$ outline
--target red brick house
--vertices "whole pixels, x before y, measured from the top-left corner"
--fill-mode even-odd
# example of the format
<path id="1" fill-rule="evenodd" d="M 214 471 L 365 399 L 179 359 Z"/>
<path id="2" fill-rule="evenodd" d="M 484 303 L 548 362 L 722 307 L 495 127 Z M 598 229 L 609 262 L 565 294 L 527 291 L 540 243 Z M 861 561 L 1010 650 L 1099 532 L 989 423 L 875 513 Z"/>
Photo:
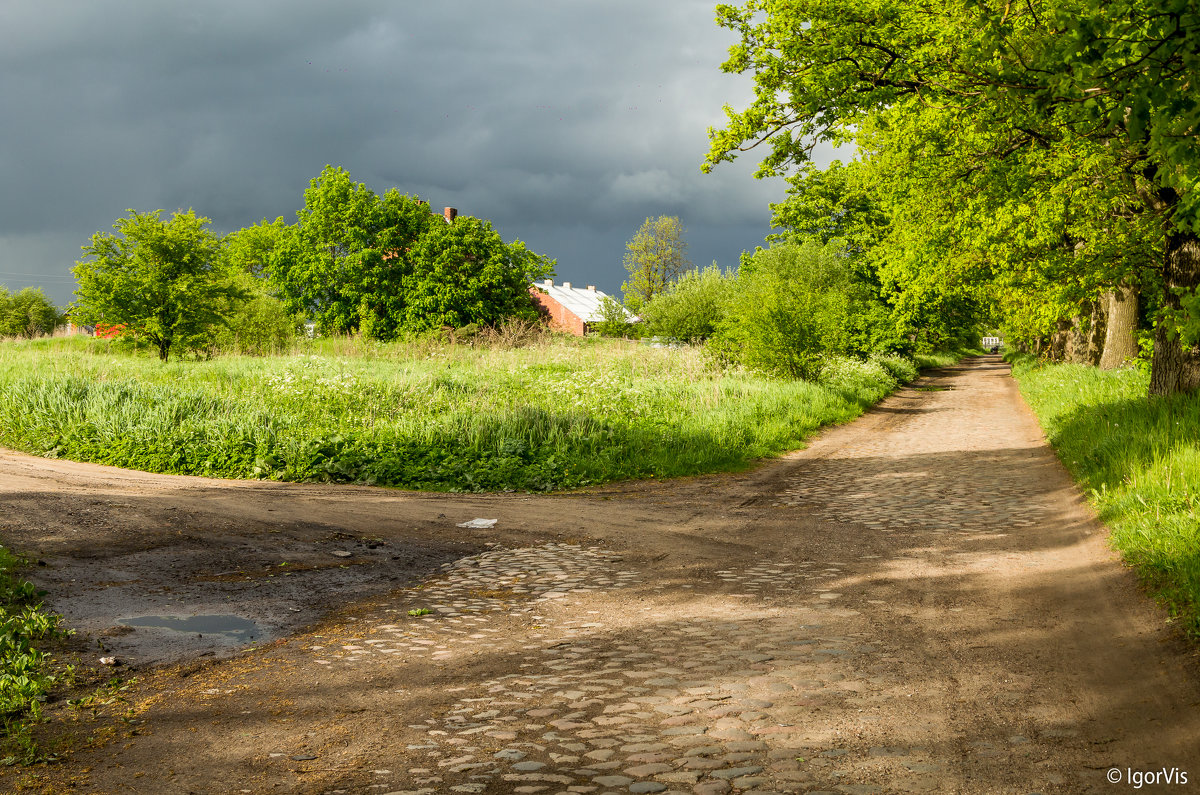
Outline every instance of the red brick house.
<path id="1" fill-rule="evenodd" d="M 591 284 L 584 289 L 573 287 L 569 281 L 556 286 L 550 278 L 530 287 L 530 292 L 536 305 L 552 329 L 567 332 L 577 336 L 585 336 L 591 329 L 591 325 L 602 321 L 601 301 L 608 296 Z"/>

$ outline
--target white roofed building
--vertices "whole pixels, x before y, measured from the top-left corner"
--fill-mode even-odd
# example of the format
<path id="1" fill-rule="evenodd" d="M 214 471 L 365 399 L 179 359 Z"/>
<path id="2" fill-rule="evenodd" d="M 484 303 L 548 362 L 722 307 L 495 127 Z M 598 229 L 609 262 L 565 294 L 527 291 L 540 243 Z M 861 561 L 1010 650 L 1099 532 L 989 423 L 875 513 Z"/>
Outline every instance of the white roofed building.
<path id="1" fill-rule="evenodd" d="M 530 291 L 534 301 L 552 329 L 563 331 L 579 336 L 584 336 L 591 330 L 591 326 L 602 321 L 601 301 L 608 295 L 590 284 L 585 288 L 573 287 L 569 281 L 556 286 L 551 278 L 531 286 Z M 629 315 L 630 322 L 636 320 L 635 316 Z"/>

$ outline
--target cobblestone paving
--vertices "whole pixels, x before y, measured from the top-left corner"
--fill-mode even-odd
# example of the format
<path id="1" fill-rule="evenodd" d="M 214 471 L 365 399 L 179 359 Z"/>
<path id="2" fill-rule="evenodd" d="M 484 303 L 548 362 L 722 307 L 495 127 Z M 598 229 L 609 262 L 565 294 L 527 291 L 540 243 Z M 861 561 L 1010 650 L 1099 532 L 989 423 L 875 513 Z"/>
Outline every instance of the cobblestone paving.
<path id="1" fill-rule="evenodd" d="M 791 479 L 778 504 L 806 509 L 825 519 L 855 522 L 884 532 L 917 528 L 934 532 L 992 532 L 1032 526 L 1046 507 L 1045 500 L 1030 496 L 1022 471 L 1000 452 L 1011 446 L 1004 427 L 962 417 L 972 411 L 962 400 L 911 417 L 902 428 L 835 449 L 827 456 L 808 460 Z M 967 456 L 962 450 L 976 448 L 982 451 Z"/>
<path id="2" fill-rule="evenodd" d="M 875 709 L 899 702 L 912 715 L 916 686 L 898 677 L 905 649 L 885 647 L 876 623 L 912 613 L 911 605 L 891 606 L 861 585 L 863 575 L 888 563 L 875 554 L 843 560 L 778 559 L 733 563 L 688 586 L 695 602 L 669 604 L 653 571 L 618 570 L 619 558 L 599 548 L 553 545 L 534 549 L 498 550 L 454 564 L 420 596 L 436 616 L 416 627 L 381 618 L 374 626 L 390 638 L 319 651 L 325 664 L 404 654 L 450 657 L 461 644 L 482 644 L 514 658 L 509 674 L 453 690 L 453 703 L 410 728 L 416 740 L 380 759 L 375 783 L 364 790 L 331 789 L 328 794 L 433 795 L 437 793 L 597 793 L 876 795 L 883 792 L 964 792 L 959 770 L 948 770 L 944 731 L 933 718 L 907 727 L 902 746 L 870 743 Z M 1005 479 L 1004 455 L 967 456 L 956 452 L 963 442 L 944 435 L 948 408 L 913 417 L 894 431 L 807 461 L 776 498 L 778 506 L 884 531 L 919 528 L 936 533 L 1001 531 L 1032 524 L 1043 507 Z M 636 585 L 649 595 L 636 621 L 617 628 L 589 620 L 585 597 Z M 967 751 L 974 760 L 1003 756 L 1042 745 L 998 721 L 972 733 Z M 528 612 L 541 630 L 505 644 L 487 626 L 497 610 Z M 1003 450 L 1009 441 L 987 428 L 970 430 L 972 448 Z M 1039 769 L 1042 781 L 1064 781 L 1050 760 Z M 986 791 L 1022 793 L 1029 790 L 998 787 Z M 981 489 L 976 481 L 985 470 L 989 485 Z M 933 696 L 927 681 L 919 695 Z"/>
<path id="3" fill-rule="evenodd" d="M 317 654 L 315 664 L 356 663 L 375 655 L 421 655 L 436 660 L 453 655 L 450 643 L 468 644 L 475 650 L 497 649 L 500 640 L 488 614 L 500 611 L 531 614 L 538 612 L 540 604 L 569 596 L 627 585 L 640 579 L 638 572 L 616 568 L 622 557 L 600 548 L 554 542 L 540 547 L 513 549 L 499 548 L 443 565 L 446 574 L 408 592 L 409 600 L 401 605 L 385 609 L 382 615 L 360 620 L 364 635 L 334 646 L 314 645 L 308 648 Z"/>
<path id="4" fill-rule="evenodd" d="M 407 749 L 417 758 L 425 758 L 414 792 L 487 792 L 490 785 L 506 784 L 514 792 L 797 792 L 817 778 L 838 779 L 819 774 L 837 754 L 812 744 L 803 719 L 813 711 L 856 704 L 896 688 L 897 683 L 869 671 L 880 652 L 868 636 L 833 636 L 811 616 L 792 611 L 749 614 L 744 622 L 683 621 L 656 625 L 649 638 L 642 632 L 617 645 L 578 641 L 545 646 L 518 672 L 483 684 L 484 696 L 459 700 L 443 718 L 426 721 L 427 742 Z M 920 749 L 888 749 L 886 756 L 900 779 L 914 777 L 904 763 L 919 764 Z M 807 763 L 812 756 L 825 763 Z"/>

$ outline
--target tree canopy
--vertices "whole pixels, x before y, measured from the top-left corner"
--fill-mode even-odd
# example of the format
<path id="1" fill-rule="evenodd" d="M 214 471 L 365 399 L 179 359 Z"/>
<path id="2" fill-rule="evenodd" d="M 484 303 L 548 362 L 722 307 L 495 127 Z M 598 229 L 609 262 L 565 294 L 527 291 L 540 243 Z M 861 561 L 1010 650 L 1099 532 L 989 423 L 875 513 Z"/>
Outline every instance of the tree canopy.
<path id="1" fill-rule="evenodd" d="M 535 317 L 535 309 L 528 291 L 530 282 L 553 274 L 554 261 L 528 250 L 519 240 L 507 245 L 488 222 L 460 215 L 451 223 L 431 213 L 424 202 L 390 188 L 381 198 L 362 183 L 354 183 L 346 170 L 328 165 L 304 192 L 304 205 L 297 213 L 297 224 L 281 230 L 268 258 L 270 276 L 291 309 L 312 316 L 325 332 L 359 333 L 385 341 L 404 331 L 420 331 L 445 325 L 495 324 L 508 317 Z"/>
<path id="2" fill-rule="evenodd" d="M 161 220 L 161 210 L 144 213 L 129 210 L 129 217 L 118 219 L 113 226 L 117 234 L 97 232 L 83 249 L 85 256 L 73 270 L 78 283 L 74 315 L 80 323 L 124 326 L 126 331 L 152 342 L 164 363 L 176 342 L 188 343 L 225 321 L 221 309 L 238 293 L 220 251 L 220 241 L 207 227 L 210 221 L 190 210 L 175 212 L 169 221 Z"/>
<path id="3" fill-rule="evenodd" d="M 52 333 L 63 320 L 63 315 L 50 302 L 42 289 L 27 287 L 11 294 L 4 286 L 0 286 L 0 337 L 22 337 L 29 338 Z"/>
<path id="4" fill-rule="evenodd" d="M 654 218 L 647 218 L 627 244 L 624 263 L 630 277 L 622 286 L 625 304 L 633 312 L 638 312 L 681 274 L 692 268 L 686 257 L 686 244 L 683 239 L 683 227 L 679 218 L 674 216 L 659 216 Z"/>
<path id="5" fill-rule="evenodd" d="M 1183 0 L 986 2 L 954 0 L 931 7 L 894 0 L 750 0 L 741 6 L 719 5 L 717 21 L 740 35 L 723 69 L 755 75 L 755 100 L 741 111 L 728 108 L 725 128 L 711 131 L 706 169 L 766 143 L 758 173 L 792 177 L 792 198 L 777 210 L 777 218 L 799 230 L 832 232 L 849 221 L 872 252 L 870 259 L 903 318 L 940 296 L 1007 316 L 1037 305 L 1069 313 L 1120 285 L 1139 284 L 1153 288 L 1157 314 L 1151 391 L 1160 393 L 1200 387 L 1200 350 L 1188 345 L 1190 297 L 1200 282 L 1200 219 L 1194 182 L 1200 165 L 1200 103 L 1194 90 L 1200 14 Z M 810 149 L 819 141 L 858 144 L 863 164 L 851 174 L 837 167 L 818 178 L 809 164 Z M 839 189 L 852 174 L 858 187 Z"/>

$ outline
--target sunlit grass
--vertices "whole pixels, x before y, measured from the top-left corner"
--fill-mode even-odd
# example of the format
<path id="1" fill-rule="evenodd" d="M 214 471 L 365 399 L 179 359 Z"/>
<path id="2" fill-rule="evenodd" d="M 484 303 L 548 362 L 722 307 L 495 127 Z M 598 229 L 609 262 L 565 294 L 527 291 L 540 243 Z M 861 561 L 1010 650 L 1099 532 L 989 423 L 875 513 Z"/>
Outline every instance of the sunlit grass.
<path id="1" fill-rule="evenodd" d="M 163 364 L 146 356 L 129 355 L 102 341 L 58 339 L 0 345 L 0 443 L 34 453 L 160 472 L 290 480 L 330 480 L 449 490 L 549 490 L 629 478 L 668 477 L 743 468 L 755 460 L 798 447 L 821 426 L 850 420 L 916 373 L 910 361 L 834 362 L 823 384 L 776 380 L 745 372 L 714 372 L 696 347 L 658 348 L 622 341 L 550 337 L 530 347 L 506 350 L 422 341 L 384 345 L 350 338 L 301 342 L 292 354 L 270 357 L 231 356 Z"/>
<path id="2" fill-rule="evenodd" d="M 1027 361 L 1013 367 L 1023 394 L 1033 408 L 1063 462 L 1092 499 L 1102 519 L 1112 528 L 1111 543 L 1193 637 L 1200 637 L 1200 394 L 1178 395 L 1167 398 L 1147 398 L 1148 375 L 1136 369 L 1105 371 L 1080 365 L 1039 366 Z"/>

